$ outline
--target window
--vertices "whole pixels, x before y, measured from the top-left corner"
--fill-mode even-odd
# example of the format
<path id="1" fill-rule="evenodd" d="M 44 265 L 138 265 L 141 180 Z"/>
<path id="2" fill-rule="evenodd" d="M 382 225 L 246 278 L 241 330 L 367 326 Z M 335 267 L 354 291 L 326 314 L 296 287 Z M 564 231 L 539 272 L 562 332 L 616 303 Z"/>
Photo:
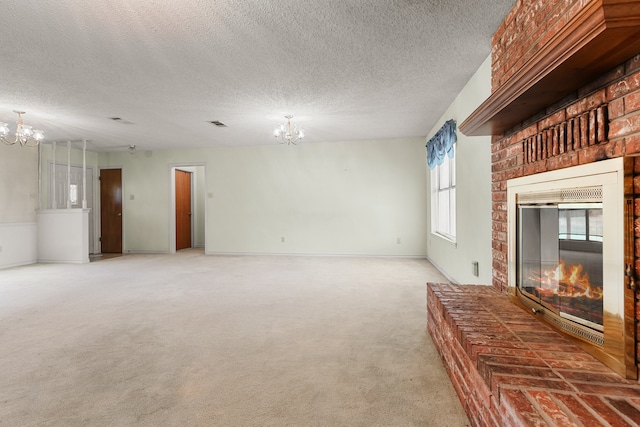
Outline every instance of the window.
<path id="1" fill-rule="evenodd" d="M 77 205 L 78 203 L 78 185 L 76 184 L 71 184 L 69 190 L 69 196 L 70 204 L 73 205 Z"/>
<path id="2" fill-rule="evenodd" d="M 454 145 L 457 141 L 455 120 L 451 119 L 446 122 L 426 144 L 428 165 L 431 170 L 431 228 L 432 232 L 440 235 L 451 241 L 455 241 L 456 231 L 456 185 L 455 154 Z"/>
<path id="3" fill-rule="evenodd" d="M 432 214 L 432 232 L 439 234 L 450 240 L 455 241 L 456 231 L 456 188 L 455 159 L 445 155 L 443 163 L 431 170 L 431 186 L 432 192 L 431 196 Z"/>

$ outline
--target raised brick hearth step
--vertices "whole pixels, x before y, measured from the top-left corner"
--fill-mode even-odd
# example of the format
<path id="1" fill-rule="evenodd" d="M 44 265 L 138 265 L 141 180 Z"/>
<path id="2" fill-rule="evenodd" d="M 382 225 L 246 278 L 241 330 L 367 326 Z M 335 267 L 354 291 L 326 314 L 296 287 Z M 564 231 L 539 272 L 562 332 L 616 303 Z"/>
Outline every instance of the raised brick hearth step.
<path id="1" fill-rule="evenodd" d="M 429 283 L 427 287 L 428 330 L 441 356 L 464 408 L 474 426 L 640 426 L 640 383 L 624 379 L 525 310 L 510 302 L 508 298 L 490 286 L 437 284 Z"/>

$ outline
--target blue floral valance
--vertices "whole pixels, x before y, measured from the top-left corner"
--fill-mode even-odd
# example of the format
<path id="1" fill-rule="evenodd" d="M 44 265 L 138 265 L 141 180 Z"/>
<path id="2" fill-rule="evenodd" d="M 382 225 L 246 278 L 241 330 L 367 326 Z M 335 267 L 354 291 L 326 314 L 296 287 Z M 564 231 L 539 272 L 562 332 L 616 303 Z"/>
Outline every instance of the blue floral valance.
<path id="1" fill-rule="evenodd" d="M 430 140 L 426 143 L 428 165 L 430 169 L 434 169 L 437 166 L 442 164 L 446 155 L 453 159 L 454 155 L 454 148 L 453 144 L 457 141 L 456 128 L 456 122 L 452 119 L 446 122 Z"/>

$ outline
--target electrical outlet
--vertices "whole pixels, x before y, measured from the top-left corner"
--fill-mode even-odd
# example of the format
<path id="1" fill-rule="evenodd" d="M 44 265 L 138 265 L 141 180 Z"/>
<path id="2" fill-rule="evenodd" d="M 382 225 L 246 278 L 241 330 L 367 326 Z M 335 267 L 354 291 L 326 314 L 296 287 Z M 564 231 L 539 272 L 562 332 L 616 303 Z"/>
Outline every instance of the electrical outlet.
<path id="1" fill-rule="evenodd" d="M 401 239 L 399 236 L 396 241 L 397 244 L 401 244 Z"/>
<path id="2" fill-rule="evenodd" d="M 281 238 L 281 242 L 284 243 L 285 242 L 285 238 L 283 235 Z"/>
<path id="3" fill-rule="evenodd" d="M 472 264 L 472 274 L 477 277 L 479 276 L 479 262 L 477 261 L 473 261 Z"/>
<path id="4" fill-rule="evenodd" d="M 135 195 L 133 194 L 130 195 L 130 200 L 134 200 L 135 199 Z"/>

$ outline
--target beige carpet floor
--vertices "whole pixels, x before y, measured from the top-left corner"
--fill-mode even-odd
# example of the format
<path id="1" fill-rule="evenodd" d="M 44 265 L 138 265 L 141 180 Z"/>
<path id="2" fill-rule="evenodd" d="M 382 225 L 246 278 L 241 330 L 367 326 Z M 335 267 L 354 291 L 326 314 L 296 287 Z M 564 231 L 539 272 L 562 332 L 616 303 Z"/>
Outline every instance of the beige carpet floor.
<path id="1" fill-rule="evenodd" d="M 445 280 L 426 260 L 410 259 L 345 257 L 205 256 L 201 250 L 187 250 L 171 255 L 129 255 L 81 265 L 35 265 L 0 270 L 0 426 L 464 426 L 469 425 L 426 330 L 425 282 Z"/>

